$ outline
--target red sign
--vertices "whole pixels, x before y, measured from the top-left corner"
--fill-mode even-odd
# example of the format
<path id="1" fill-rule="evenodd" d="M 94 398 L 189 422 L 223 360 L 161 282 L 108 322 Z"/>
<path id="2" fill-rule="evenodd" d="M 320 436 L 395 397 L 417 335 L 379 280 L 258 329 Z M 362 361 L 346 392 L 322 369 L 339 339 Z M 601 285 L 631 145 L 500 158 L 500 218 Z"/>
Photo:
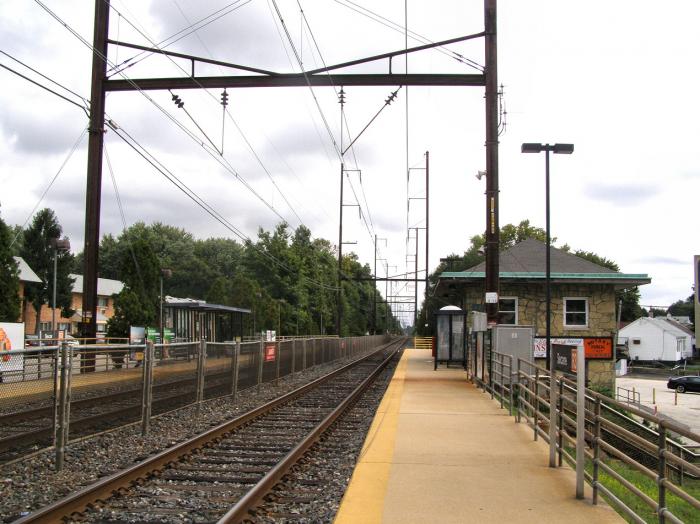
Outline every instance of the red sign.
<path id="1" fill-rule="evenodd" d="M 274 343 L 269 343 L 265 345 L 264 357 L 264 361 L 266 362 L 270 362 L 275 361 L 276 357 L 276 344 Z"/>
<path id="2" fill-rule="evenodd" d="M 588 359 L 608 359 L 612 358 L 612 338 L 602 338 L 587 337 L 583 339 L 584 344 L 585 356 Z"/>

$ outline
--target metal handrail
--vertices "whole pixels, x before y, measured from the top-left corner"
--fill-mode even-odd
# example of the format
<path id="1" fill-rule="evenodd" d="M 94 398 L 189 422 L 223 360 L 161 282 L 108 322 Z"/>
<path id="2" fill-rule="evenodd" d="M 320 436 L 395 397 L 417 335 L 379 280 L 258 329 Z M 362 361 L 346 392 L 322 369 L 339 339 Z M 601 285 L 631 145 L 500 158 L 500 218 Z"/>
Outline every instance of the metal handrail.
<path id="1" fill-rule="evenodd" d="M 586 388 L 584 404 L 584 455 L 588 464 L 592 466 L 592 473 L 585 472 L 584 476 L 593 488 L 593 503 L 597 504 L 599 492 L 632 521 L 643 523 L 644 519 L 634 510 L 635 506 L 624 502 L 600 477 L 601 471 L 617 482 L 621 488 L 640 500 L 657 514 L 659 522 L 682 522 L 668 507 L 665 495 L 670 492 L 692 508 L 700 510 L 700 501 L 682 487 L 683 477 L 700 477 L 700 466 L 696 462 L 700 455 L 695 450 L 697 446 L 676 442 L 668 434 L 673 433 L 700 444 L 700 435 L 673 421 L 603 395 Z M 549 443 L 548 427 L 550 423 L 549 371 L 530 361 L 516 358 L 507 376 L 504 363 L 506 355 L 492 350 L 489 378 L 471 377 L 475 382 L 500 400 L 502 406 L 510 400 L 509 405 L 517 423 L 524 418 L 527 425 L 532 427 L 535 440 L 540 436 Z M 554 445 L 559 456 L 559 466 L 564 459 L 575 467 L 576 460 L 566 447 L 576 446 L 576 383 L 565 376 L 555 376 L 555 431 L 556 441 Z M 606 462 L 606 455 L 619 460 L 630 468 L 655 481 L 657 488 L 656 496 L 651 496 Z M 642 453 L 642 463 L 634 457 L 634 453 Z M 671 472 L 679 478 L 678 484 L 671 477 Z M 510 390 L 506 398 L 507 386 Z"/>

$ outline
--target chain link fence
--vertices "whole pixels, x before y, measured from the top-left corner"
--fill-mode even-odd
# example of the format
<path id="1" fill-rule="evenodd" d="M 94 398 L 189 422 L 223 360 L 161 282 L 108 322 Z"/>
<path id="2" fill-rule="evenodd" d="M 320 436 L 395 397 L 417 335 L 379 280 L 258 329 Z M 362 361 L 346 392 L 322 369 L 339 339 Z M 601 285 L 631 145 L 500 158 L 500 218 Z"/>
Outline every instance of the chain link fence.
<path id="1" fill-rule="evenodd" d="M 231 396 L 234 401 L 238 392 L 268 384 L 279 384 L 280 380 L 317 366 L 355 357 L 385 342 L 386 336 L 375 336 L 342 338 L 292 338 L 269 342 L 264 341 L 219 343 L 202 341 L 159 345 L 96 345 L 82 346 L 66 343 L 34 349 L 13 351 L 0 368 L 0 462 L 6 462 L 35 449 L 54 445 L 56 452 L 56 466 L 61 469 L 69 441 L 131 423 L 141 423 L 142 433 L 148 433 L 152 416 L 215 398 Z"/>

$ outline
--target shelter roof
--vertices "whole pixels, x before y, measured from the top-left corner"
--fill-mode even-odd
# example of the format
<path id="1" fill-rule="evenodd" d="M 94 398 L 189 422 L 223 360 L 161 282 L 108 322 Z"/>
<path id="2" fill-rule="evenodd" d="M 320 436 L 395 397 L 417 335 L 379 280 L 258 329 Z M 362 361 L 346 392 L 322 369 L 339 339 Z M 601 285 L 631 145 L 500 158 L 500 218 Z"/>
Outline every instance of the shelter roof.
<path id="1" fill-rule="evenodd" d="M 14 259 L 18 266 L 19 273 L 19 277 L 20 281 L 27 282 L 40 283 L 42 281 L 30 267 L 25 260 L 21 257 L 15 256 Z"/>
<path id="2" fill-rule="evenodd" d="M 230 312 L 237 312 L 250 314 L 252 310 L 248 309 L 235 307 L 217 304 L 209 303 L 203 300 L 165 296 L 165 306 L 176 309 L 186 309 L 205 312 L 207 311 Z"/>
<path id="3" fill-rule="evenodd" d="M 652 282 L 647 274 L 630 274 L 617 272 L 610 269 L 556 248 L 551 248 L 551 278 L 553 282 L 558 282 L 608 284 L 612 283 L 619 287 L 627 287 L 646 284 Z M 499 278 L 505 280 L 521 281 L 544 280 L 546 276 L 545 268 L 546 250 L 546 244 L 533 239 L 527 239 L 504 251 L 499 253 Z M 485 261 L 467 270 L 458 272 L 444 272 L 439 276 L 440 280 L 458 280 L 464 282 L 484 280 L 485 276 Z"/>
<path id="4" fill-rule="evenodd" d="M 97 287 L 97 295 L 102 296 L 108 296 L 108 297 L 121 292 L 124 286 L 123 282 L 117 280 L 102 278 L 98 278 Z M 83 275 L 71 274 L 69 276 L 75 280 L 72 287 L 72 292 L 81 294 L 83 290 Z"/>

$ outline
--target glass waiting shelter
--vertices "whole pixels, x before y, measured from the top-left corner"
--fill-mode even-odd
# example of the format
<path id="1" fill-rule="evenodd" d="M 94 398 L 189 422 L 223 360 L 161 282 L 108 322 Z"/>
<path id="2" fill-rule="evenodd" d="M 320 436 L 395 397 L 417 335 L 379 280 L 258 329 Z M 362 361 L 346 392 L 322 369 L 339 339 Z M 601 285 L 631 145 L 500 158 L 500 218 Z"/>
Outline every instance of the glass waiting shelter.
<path id="1" fill-rule="evenodd" d="M 457 363 L 466 369 L 467 362 L 466 358 L 467 352 L 466 348 L 467 336 L 466 312 L 455 306 L 445 306 L 436 313 L 437 335 L 434 365 L 434 369 L 437 369 L 439 363 L 443 363 L 447 365 Z"/>

